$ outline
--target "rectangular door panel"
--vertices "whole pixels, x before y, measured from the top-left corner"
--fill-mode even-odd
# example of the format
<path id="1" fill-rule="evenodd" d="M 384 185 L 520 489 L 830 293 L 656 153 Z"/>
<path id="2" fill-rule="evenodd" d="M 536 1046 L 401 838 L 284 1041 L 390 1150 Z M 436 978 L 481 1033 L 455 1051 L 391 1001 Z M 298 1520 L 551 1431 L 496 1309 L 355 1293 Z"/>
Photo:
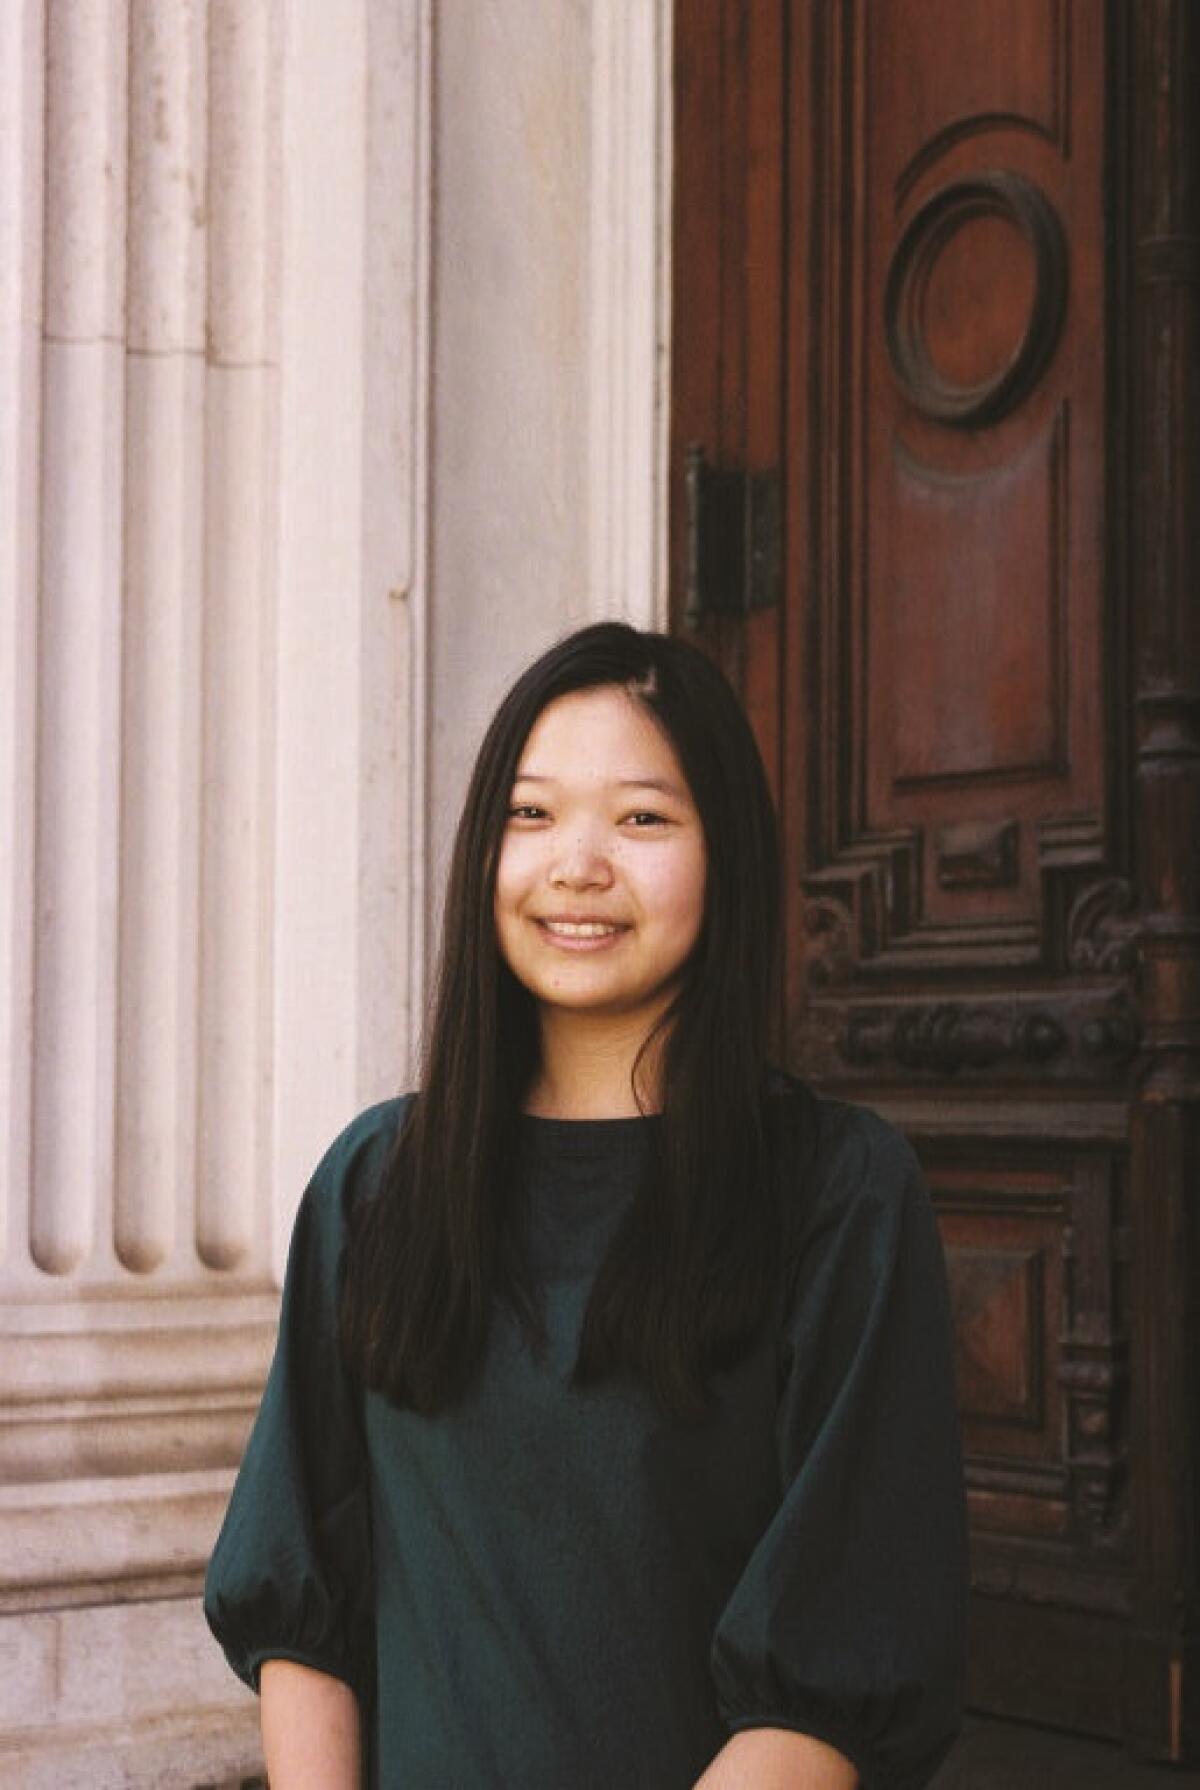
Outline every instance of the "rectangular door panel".
<path id="1" fill-rule="evenodd" d="M 855 6 L 851 47 L 861 82 L 850 127 L 851 188 L 858 194 L 860 296 L 851 314 L 863 338 L 853 357 L 863 371 L 854 410 L 828 419 L 844 444 L 841 500 L 850 516 L 848 725 L 859 771 L 826 823 L 831 863 L 878 848 L 893 857 L 901 841 L 908 859 L 908 909 L 884 911 L 888 945 L 907 954 L 923 942 L 977 963 L 1010 961 L 1015 938 L 1024 938 L 1028 960 L 1062 955 L 1051 909 L 1058 818 L 1091 828 L 1094 859 L 1102 858 L 1105 753 L 1102 730 L 1105 354 L 1104 207 L 1103 8 L 1022 0 L 985 8 L 892 4 Z M 1005 854 L 964 880 L 947 865 L 940 834 L 965 823 L 1005 830 Z"/>

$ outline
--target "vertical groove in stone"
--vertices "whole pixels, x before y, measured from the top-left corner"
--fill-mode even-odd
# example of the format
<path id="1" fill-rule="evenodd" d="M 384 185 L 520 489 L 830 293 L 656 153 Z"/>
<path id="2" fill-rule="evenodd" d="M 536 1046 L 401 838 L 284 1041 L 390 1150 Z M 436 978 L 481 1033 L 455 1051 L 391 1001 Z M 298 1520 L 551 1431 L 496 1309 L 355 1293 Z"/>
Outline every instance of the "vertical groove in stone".
<path id="1" fill-rule="evenodd" d="M 272 190 L 278 135 L 272 0 L 210 0 L 208 351 L 206 381 L 202 881 L 202 978 L 199 1052 L 201 1113 L 195 1242 L 202 1263 L 226 1271 L 244 1263 L 264 1230 L 254 1191 L 265 1186 L 258 1116 L 263 1107 L 270 966 L 268 912 L 270 862 L 267 856 L 272 636 L 268 548 L 274 530 L 268 495 L 275 383 L 268 323 L 272 315 L 276 202 Z"/>
<path id="2" fill-rule="evenodd" d="M 123 696 L 122 836 L 117 1081 L 117 1172 L 114 1244 L 120 1262 L 138 1272 L 148 1272 L 168 1258 L 177 1234 L 180 1206 L 190 1212 L 195 1186 L 199 899 L 200 685 L 202 566 L 207 42 L 203 0 L 132 0 L 130 23 L 130 165 Z"/>
<path id="3" fill-rule="evenodd" d="M 36 532 L 40 351 L 44 17 L 41 0 L 14 0 L 0 8 L 0 777 L 0 904 L 0 1263 L 7 1279 L 27 1265 L 31 1114 L 31 1039 L 33 978 L 36 623 Z"/>
<path id="4" fill-rule="evenodd" d="M 37 919 L 34 1029 L 33 1186 L 30 1246 L 34 1261 L 47 1273 L 67 1274 L 87 1259 L 112 1196 L 118 856 L 121 542 L 123 447 L 127 8 L 122 0 L 50 0 L 47 23 L 44 340 L 41 460 L 41 563 L 37 754 Z"/>
<path id="5" fill-rule="evenodd" d="M 366 754 L 359 783 L 360 901 L 357 973 L 361 1015 L 355 1083 L 363 1090 L 385 1088 L 407 1078 L 416 1006 L 413 936 L 418 908 L 415 837 L 423 809 L 415 795 L 421 774 L 423 672 L 419 672 L 425 594 L 424 437 L 428 396 L 425 352 L 428 278 L 427 142 L 430 29 L 427 0 L 370 0 L 366 10 L 367 113 L 366 118 L 367 195 L 364 242 L 364 366 L 371 371 L 363 390 L 363 564 L 362 737 Z"/>

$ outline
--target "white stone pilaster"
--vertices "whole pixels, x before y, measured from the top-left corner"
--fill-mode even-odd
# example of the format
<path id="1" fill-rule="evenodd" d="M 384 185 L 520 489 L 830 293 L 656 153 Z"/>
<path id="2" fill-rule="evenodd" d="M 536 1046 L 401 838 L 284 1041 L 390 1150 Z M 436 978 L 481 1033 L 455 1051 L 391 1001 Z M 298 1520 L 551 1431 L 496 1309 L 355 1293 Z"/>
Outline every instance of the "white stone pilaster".
<path id="1" fill-rule="evenodd" d="M 364 296 L 367 53 L 365 0 L 349 0 L 339 8 L 336 43 L 330 40 L 321 8 L 295 7 L 285 51 L 282 217 L 285 273 L 280 328 L 280 497 L 278 564 L 278 657 L 274 786 L 277 850 L 273 932 L 275 1072 L 272 1105 L 277 1141 L 273 1163 L 276 1260 L 282 1257 L 296 1200 L 316 1157 L 355 1103 L 359 986 L 358 963 L 330 945 L 337 939 L 352 951 L 357 929 L 364 619 L 369 598 L 362 585 L 362 504 L 328 502 L 330 468 L 337 467 L 343 489 L 359 498 L 363 484 Z"/>
<path id="2" fill-rule="evenodd" d="M 412 1084 L 424 989 L 424 928 L 426 901 L 425 811 L 429 581 L 428 486 L 430 289 L 432 0 L 367 0 L 367 167 L 364 257 L 364 354 L 362 586 L 365 595 L 361 695 L 366 754 L 359 778 L 359 1018 L 356 1041 L 358 1087 L 382 1093 Z"/>
<path id="3" fill-rule="evenodd" d="M 34 823 L 36 779 L 37 521 L 40 450 L 40 400 L 45 20 L 41 0 L 21 0 L 0 9 L 0 1264 L 10 1277 L 27 1261 L 32 1123 L 32 1023 L 34 944 Z"/>
<path id="4" fill-rule="evenodd" d="M 426 402 L 429 6 L 422 0 L 365 0 L 341 10 L 335 41 L 322 8 L 298 8 L 291 18 L 284 86 L 283 286 L 280 345 L 280 484 L 275 815 L 277 850 L 273 940 L 276 1253 L 282 1257 L 299 1193 L 322 1149 L 356 1106 L 400 1090 L 408 1062 L 413 904 L 408 878 L 420 875 L 413 782 L 421 776 L 422 652 L 425 600 L 424 503 Z M 330 466 L 355 502 L 329 503 Z"/>
<path id="5" fill-rule="evenodd" d="M 671 32 L 671 0 L 593 0 L 591 11 L 591 131 L 589 245 L 588 602 L 594 618 L 619 617 L 642 627 L 665 627 L 667 618 L 666 483 L 668 396 Z"/>
<path id="6" fill-rule="evenodd" d="M 482 731 L 504 688 L 539 650 L 595 613 L 589 586 L 589 187 L 591 142 L 591 8 L 548 0 L 480 5 L 474 0 L 442 0 L 435 11 L 433 151 L 436 165 L 432 279 L 437 315 L 432 347 L 431 552 L 435 598 L 429 614 L 428 870 L 431 955 L 455 822 Z"/>

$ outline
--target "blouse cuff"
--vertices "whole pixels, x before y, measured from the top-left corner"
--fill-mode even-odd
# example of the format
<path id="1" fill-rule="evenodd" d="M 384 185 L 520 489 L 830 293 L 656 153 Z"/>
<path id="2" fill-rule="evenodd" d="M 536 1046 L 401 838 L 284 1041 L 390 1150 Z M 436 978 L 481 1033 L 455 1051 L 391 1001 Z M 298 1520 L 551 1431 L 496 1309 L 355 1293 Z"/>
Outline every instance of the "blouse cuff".
<path id="1" fill-rule="evenodd" d="M 284 1660 L 306 1667 L 337 1679 L 350 1689 L 361 1704 L 363 1692 L 355 1673 L 344 1657 L 325 1654 L 309 1649 L 279 1645 L 252 1650 L 243 1657 L 244 1679 L 257 1694 L 261 1694 L 260 1676 L 262 1665 L 271 1660 Z"/>
<path id="2" fill-rule="evenodd" d="M 751 1712 L 727 1718 L 727 1725 L 731 1734 L 761 1728 L 775 1728 L 799 1734 L 824 1743 L 841 1753 L 854 1767 L 858 1774 L 861 1790 L 905 1790 L 900 1780 L 886 1768 L 871 1744 L 848 1724 L 829 1712 L 814 1706 L 811 1710 L 791 1710 L 786 1713 L 769 1711 Z"/>
<path id="3" fill-rule="evenodd" d="M 909 1769 L 900 1769 L 885 1759 L 876 1744 L 845 1718 L 818 1701 L 791 1698 L 786 1712 L 764 1708 L 748 1709 L 736 1714 L 726 1711 L 724 1719 L 730 1734 L 756 1728 L 776 1728 L 802 1734 L 823 1742 L 841 1752 L 858 1771 L 860 1790 L 922 1790 L 931 1782 L 958 1738 L 957 1727 L 935 1750 Z"/>
<path id="4" fill-rule="evenodd" d="M 222 1586 L 212 1565 L 204 1613 L 235 1674 L 257 1693 L 261 1663 L 270 1658 L 288 1659 L 346 1682 L 364 1707 L 371 1698 L 374 1674 L 373 1635 L 365 1630 L 364 1617 L 311 1575 L 297 1594 L 283 1600 L 271 1579 L 250 1588 L 245 1583 Z"/>

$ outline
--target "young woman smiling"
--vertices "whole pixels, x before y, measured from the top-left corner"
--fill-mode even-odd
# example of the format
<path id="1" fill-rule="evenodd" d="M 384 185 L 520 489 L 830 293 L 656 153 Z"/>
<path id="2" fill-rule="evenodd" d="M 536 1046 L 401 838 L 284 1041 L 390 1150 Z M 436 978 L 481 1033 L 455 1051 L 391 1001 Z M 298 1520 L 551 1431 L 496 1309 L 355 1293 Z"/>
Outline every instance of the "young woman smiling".
<path id="1" fill-rule="evenodd" d="M 704 907 L 705 851 L 701 819 L 668 740 L 628 689 L 603 685 L 561 697 L 542 712 L 522 752 L 498 863 L 494 907 L 499 950 L 507 967 L 539 1006 L 539 1063 L 523 1107 L 541 1116 L 585 1118 L 637 1115 L 641 1110 L 629 1070 L 644 1040 L 653 1035 L 676 992 L 700 935 Z"/>
<path id="2" fill-rule="evenodd" d="M 866 1109 L 822 1099 L 766 1061 L 779 895 L 774 816 L 752 735 L 729 687 L 700 652 L 678 640 L 604 623 L 565 639 L 528 669 L 501 704 L 474 766 L 451 866 L 438 988 L 418 1091 L 361 1113 L 331 1146 L 304 1196 L 292 1243 L 275 1361 L 209 1575 L 205 1610 L 236 1671 L 259 1689 L 272 1789 L 525 1790 L 915 1790 L 928 1782 L 956 1731 L 962 1686 L 965 1561 L 962 1488 L 941 1249 L 915 1158 L 898 1134 Z"/>

